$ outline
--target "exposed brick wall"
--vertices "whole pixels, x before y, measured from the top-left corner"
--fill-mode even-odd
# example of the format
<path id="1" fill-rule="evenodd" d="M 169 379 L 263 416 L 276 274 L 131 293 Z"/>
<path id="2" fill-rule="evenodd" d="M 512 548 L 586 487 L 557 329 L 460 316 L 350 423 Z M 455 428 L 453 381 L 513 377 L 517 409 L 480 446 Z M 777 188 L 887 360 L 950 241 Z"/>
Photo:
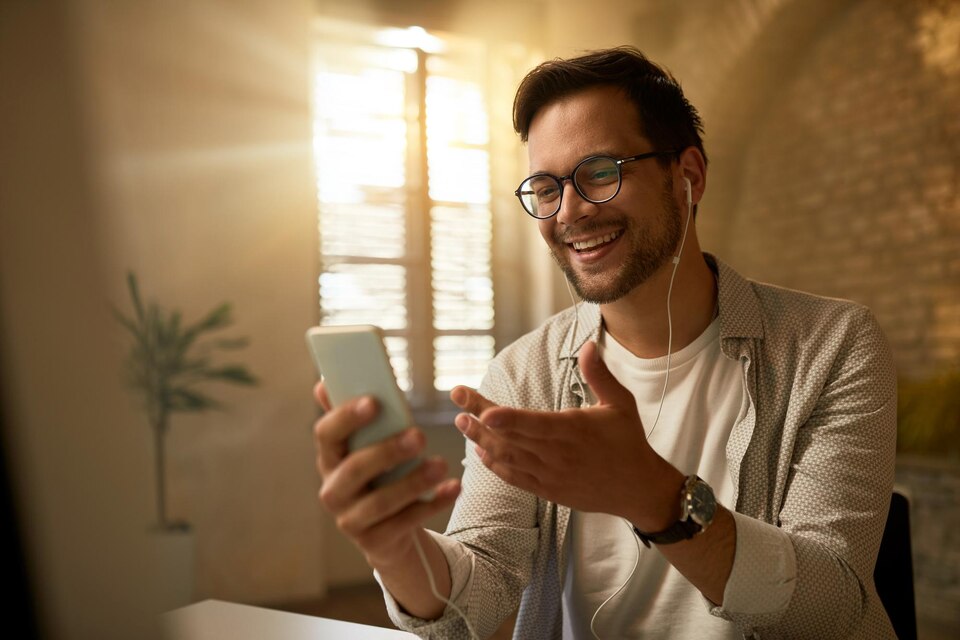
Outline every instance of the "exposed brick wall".
<path id="1" fill-rule="evenodd" d="M 742 162 L 734 205 L 722 217 L 724 243 L 717 249 L 746 274 L 778 284 L 863 302 L 873 309 L 890 338 L 901 374 L 922 376 L 944 367 L 960 365 L 960 59 L 960 2 L 862 0 L 822 27 L 816 40 L 809 47 L 756 114 L 750 137 L 742 141 Z"/>

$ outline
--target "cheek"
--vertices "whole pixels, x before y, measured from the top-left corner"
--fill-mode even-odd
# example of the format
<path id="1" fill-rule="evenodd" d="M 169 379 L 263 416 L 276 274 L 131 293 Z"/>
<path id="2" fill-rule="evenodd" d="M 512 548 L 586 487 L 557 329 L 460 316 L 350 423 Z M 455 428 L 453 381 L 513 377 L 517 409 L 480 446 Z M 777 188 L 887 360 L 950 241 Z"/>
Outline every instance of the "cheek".
<path id="1" fill-rule="evenodd" d="M 538 221 L 537 223 L 539 231 L 544 240 L 549 244 L 553 244 L 554 230 L 556 222 L 556 217 Z"/>

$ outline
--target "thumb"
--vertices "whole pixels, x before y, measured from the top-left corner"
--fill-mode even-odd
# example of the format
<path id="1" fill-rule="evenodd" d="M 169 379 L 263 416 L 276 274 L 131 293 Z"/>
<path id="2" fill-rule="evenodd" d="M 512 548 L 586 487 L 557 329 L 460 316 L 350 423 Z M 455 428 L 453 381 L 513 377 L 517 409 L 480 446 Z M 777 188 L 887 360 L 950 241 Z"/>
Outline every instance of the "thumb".
<path id="1" fill-rule="evenodd" d="M 578 365 L 585 381 L 601 404 L 635 409 L 636 405 L 632 393 L 619 383 L 602 360 L 596 343 L 590 340 L 581 349 L 578 356 Z"/>

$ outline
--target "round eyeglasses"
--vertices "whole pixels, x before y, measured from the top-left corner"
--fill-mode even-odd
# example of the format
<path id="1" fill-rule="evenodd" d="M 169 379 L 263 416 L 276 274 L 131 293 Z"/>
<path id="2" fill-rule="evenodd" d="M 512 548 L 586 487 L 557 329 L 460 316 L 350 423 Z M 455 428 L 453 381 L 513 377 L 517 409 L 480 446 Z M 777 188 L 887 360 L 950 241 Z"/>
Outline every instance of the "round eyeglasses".
<path id="1" fill-rule="evenodd" d="M 557 214 L 560 210 L 563 194 L 563 182 L 570 180 L 578 194 L 587 201 L 596 204 L 608 202 L 618 195 L 622 180 L 622 164 L 650 158 L 676 155 L 678 151 L 655 151 L 620 159 L 602 155 L 588 157 L 578 163 L 570 175 L 559 177 L 546 173 L 537 173 L 525 179 L 514 193 L 529 216 L 539 219 L 547 219 Z"/>

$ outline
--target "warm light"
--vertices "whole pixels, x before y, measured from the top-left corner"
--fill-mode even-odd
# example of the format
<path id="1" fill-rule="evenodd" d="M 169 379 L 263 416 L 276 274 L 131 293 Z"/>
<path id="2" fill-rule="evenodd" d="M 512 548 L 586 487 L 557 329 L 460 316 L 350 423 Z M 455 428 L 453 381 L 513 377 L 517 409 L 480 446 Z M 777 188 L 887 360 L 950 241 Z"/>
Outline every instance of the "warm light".
<path id="1" fill-rule="evenodd" d="M 426 32 L 422 27 L 412 26 L 405 29 L 389 28 L 378 31 L 374 37 L 375 43 L 390 47 L 413 49 L 419 49 L 427 53 L 443 53 L 447 48 L 442 40 Z"/>

